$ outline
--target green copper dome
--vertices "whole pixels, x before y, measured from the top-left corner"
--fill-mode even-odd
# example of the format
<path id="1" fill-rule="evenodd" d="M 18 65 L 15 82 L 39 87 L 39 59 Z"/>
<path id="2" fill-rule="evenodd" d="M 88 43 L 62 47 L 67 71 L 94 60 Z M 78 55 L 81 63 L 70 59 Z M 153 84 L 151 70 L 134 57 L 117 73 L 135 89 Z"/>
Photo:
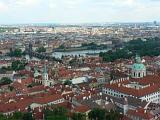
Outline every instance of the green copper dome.
<path id="1" fill-rule="evenodd" d="M 134 63 L 132 66 L 132 70 L 139 70 L 137 71 L 142 70 L 146 70 L 146 68 L 144 64 L 140 63 Z"/>
<path id="2" fill-rule="evenodd" d="M 136 71 L 142 70 L 146 70 L 146 68 L 144 64 L 142 64 L 141 59 L 139 55 L 136 55 L 135 62 L 132 66 L 132 70 L 138 70 Z"/>

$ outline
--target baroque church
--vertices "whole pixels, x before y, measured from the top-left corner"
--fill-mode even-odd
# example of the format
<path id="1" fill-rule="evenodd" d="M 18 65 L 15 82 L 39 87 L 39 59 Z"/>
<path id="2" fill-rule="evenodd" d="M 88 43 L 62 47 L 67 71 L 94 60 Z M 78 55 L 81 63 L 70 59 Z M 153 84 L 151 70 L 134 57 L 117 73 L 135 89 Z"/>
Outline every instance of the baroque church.
<path id="1" fill-rule="evenodd" d="M 38 72 L 38 68 L 36 67 L 35 66 L 34 73 L 35 82 L 39 83 L 47 87 L 47 86 L 50 87 L 54 85 L 54 81 L 53 80 L 49 78 L 48 72 L 46 64 L 43 66 L 42 73 L 40 73 Z"/>

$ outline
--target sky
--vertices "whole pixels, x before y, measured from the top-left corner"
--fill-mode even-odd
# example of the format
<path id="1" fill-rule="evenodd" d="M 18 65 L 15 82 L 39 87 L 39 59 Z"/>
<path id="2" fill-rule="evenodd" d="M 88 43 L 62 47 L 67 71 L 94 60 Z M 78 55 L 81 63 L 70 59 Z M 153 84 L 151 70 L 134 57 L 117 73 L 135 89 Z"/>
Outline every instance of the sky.
<path id="1" fill-rule="evenodd" d="M 147 22 L 156 20 L 156 21 L 160 20 L 160 0 L 0 0 L 0 24 L 9 24 L 42 23 L 91 23 L 112 22 Z"/>

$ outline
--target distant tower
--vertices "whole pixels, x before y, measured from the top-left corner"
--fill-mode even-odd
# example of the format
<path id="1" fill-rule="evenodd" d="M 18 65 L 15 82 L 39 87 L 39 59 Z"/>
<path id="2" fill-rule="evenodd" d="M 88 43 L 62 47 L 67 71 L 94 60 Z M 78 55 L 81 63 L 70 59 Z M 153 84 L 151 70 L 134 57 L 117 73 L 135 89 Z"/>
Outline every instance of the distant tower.
<path id="1" fill-rule="evenodd" d="M 35 66 L 34 71 L 34 78 L 38 77 L 40 74 L 39 74 L 37 66 Z"/>
<path id="2" fill-rule="evenodd" d="M 44 86 L 48 86 L 48 78 L 47 67 L 48 66 L 44 65 L 42 76 L 42 82 Z"/>
<path id="3" fill-rule="evenodd" d="M 157 25 L 157 21 L 154 21 L 153 23 L 156 27 Z"/>
<path id="4" fill-rule="evenodd" d="M 31 41 L 29 44 L 29 52 L 28 50 L 30 59 L 32 58 L 32 49 L 33 51 Z"/>
<path id="5" fill-rule="evenodd" d="M 146 76 L 146 69 L 145 65 L 141 62 L 141 60 L 140 56 L 136 55 L 135 62 L 132 66 L 132 69 L 131 74 L 132 78 L 142 78 Z"/>

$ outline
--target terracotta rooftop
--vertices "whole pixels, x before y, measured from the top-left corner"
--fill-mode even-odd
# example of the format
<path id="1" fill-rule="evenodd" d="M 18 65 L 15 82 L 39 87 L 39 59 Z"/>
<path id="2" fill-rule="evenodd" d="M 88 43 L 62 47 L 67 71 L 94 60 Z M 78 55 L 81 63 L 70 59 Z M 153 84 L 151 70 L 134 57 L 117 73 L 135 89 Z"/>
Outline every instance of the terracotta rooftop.
<path id="1" fill-rule="evenodd" d="M 154 117 L 150 112 L 146 111 L 142 108 L 140 108 L 136 110 L 128 110 L 127 115 L 138 117 L 142 119 L 149 120 L 154 118 Z"/>
<path id="2" fill-rule="evenodd" d="M 84 113 L 90 110 L 90 108 L 88 106 L 84 105 L 79 105 L 81 106 L 76 106 L 74 110 L 75 112 L 79 112 Z"/>

